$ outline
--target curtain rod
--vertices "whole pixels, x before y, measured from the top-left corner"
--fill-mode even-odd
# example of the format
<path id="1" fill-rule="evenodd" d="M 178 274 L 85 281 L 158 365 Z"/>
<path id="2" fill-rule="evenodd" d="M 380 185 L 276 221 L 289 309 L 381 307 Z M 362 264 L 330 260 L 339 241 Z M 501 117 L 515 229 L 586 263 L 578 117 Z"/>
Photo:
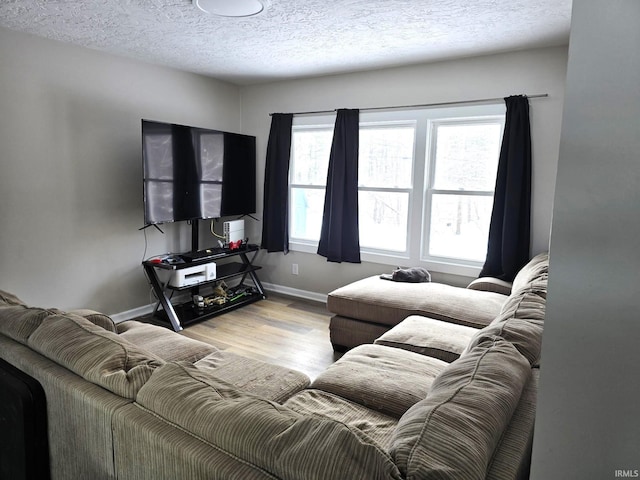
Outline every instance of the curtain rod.
<path id="1" fill-rule="evenodd" d="M 495 97 L 497 98 L 478 99 L 474 100 L 441 102 L 437 103 L 405 105 L 399 106 L 373 107 L 359 109 L 362 111 L 389 110 L 392 109 L 406 109 L 417 108 L 434 107 L 458 105 L 466 104 L 467 105 L 479 103 L 483 103 L 503 101 L 505 97 Z M 337 108 L 332 110 L 297 112 L 290 113 L 293 115 L 298 115 L 327 114 L 336 112 Z M 544 98 L 549 96 L 549 94 L 545 93 L 543 94 L 526 95 L 528 99 L 539 98 Z M 275 113 L 271 113 L 268 115 L 272 116 Z"/>

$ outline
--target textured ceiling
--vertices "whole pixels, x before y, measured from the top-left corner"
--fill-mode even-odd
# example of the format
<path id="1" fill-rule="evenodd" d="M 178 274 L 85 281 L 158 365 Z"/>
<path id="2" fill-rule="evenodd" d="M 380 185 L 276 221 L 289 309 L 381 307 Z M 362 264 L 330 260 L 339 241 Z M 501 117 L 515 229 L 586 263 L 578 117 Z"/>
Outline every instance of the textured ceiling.
<path id="1" fill-rule="evenodd" d="M 123 56 L 211 76 L 239 84 L 248 84 L 280 79 L 348 72 L 529 48 L 562 45 L 568 42 L 572 0 L 269 0 L 267 9 L 257 16 L 242 18 L 219 17 L 203 13 L 189 0 L 0 0 L 0 26 Z"/>

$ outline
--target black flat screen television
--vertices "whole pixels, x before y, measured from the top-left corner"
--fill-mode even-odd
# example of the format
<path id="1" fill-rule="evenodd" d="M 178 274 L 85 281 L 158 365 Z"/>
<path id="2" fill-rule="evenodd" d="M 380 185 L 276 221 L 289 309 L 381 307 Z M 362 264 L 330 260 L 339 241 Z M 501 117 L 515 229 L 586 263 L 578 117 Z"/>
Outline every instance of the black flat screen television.
<path id="1" fill-rule="evenodd" d="M 144 220 L 146 225 L 170 222 L 217 218 L 225 216 L 252 214 L 256 212 L 256 139 L 252 136 L 215 130 L 147 120 L 142 119 L 143 190 L 144 194 Z"/>

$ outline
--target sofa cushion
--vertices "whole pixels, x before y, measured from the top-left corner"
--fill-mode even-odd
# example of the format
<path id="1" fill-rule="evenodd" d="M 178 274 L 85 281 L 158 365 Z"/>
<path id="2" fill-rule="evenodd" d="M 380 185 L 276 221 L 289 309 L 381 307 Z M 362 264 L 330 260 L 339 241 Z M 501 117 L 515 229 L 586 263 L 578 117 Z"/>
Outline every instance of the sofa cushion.
<path id="1" fill-rule="evenodd" d="M 367 407 L 398 418 L 402 416 L 408 408 L 425 398 L 434 379 L 448 364 L 440 360 L 416 354 L 405 350 L 379 345 L 361 345 L 349 351 L 316 378 L 310 387 L 332 393 Z"/>
<path id="2" fill-rule="evenodd" d="M 29 347 L 86 379 L 122 397 L 133 399 L 136 393 L 151 375 L 152 371 L 164 362 L 160 359 L 121 338 L 117 334 L 107 331 L 83 318 L 72 314 L 49 315 L 32 334 L 27 341 Z"/>
<path id="3" fill-rule="evenodd" d="M 498 293 L 461 288 L 438 283 L 412 283 L 392 282 L 381 279 L 377 276 L 372 276 L 337 289 L 328 294 L 327 307 L 331 312 L 342 316 L 390 326 L 395 326 L 410 315 L 420 315 L 459 324 L 480 328 L 489 324 L 499 312 L 507 297 Z"/>
<path id="4" fill-rule="evenodd" d="M 513 281 L 512 290 L 512 294 L 522 289 L 529 283 L 544 275 L 547 275 L 549 270 L 549 256 L 547 252 L 545 252 L 535 256 L 524 266 L 519 271 Z"/>
<path id="5" fill-rule="evenodd" d="M 285 480 L 300 480 L 359 478 L 365 479 L 401 479 L 400 474 L 388 454 L 358 429 L 333 420 L 316 416 L 303 415 L 277 403 L 239 392 L 227 383 L 210 379 L 203 379 L 196 366 L 186 363 L 167 363 L 156 371 L 139 392 L 136 400 L 139 405 L 171 423 L 235 457 L 264 469 L 276 477 Z"/>
<path id="6" fill-rule="evenodd" d="M 229 453 L 186 430 L 175 425 L 135 403 L 120 408 L 114 415 L 111 424 L 113 431 L 113 452 L 115 475 L 98 477 L 103 479 L 138 480 L 277 480 L 274 476 L 265 470 Z M 86 477 L 62 477 L 60 478 L 96 479 L 98 476 Z"/>
<path id="7" fill-rule="evenodd" d="M 7 305 L 19 305 L 26 306 L 26 303 L 25 303 L 15 295 L 5 291 L 1 290 L 0 291 L 0 305 L 4 304 Z"/>
<path id="8" fill-rule="evenodd" d="M 77 309 L 67 312 L 69 313 L 80 316 L 86 319 L 95 325 L 99 326 L 107 330 L 112 332 L 117 333 L 117 328 L 115 322 L 109 316 L 99 312 L 89 309 Z"/>
<path id="9" fill-rule="evenodd" d="M 479 331 L 470 341 L 466 349 L 469 350 L 485 340 L 499 337 L 513 344 L 516 348 L 530 363 L 532 367 L 539 366 L 541 353 L 544 324 L 546 300 L 537 289 L 528 287 L 522 289 L 508 300 L 502 311 L 490 325 Z"/>
<path id="10" fill-rule="evenodd" d="M 432 478 L 457 480 L 484 479 L 492 455 L 517 406 L 524 386 L 531 374 L 530 365 L 510 343 L 499 339 L 494 342 L 486 341 L 460 357 L 439 375 L 426 398 L 411 408 L 399 421 L 390 451 L 402 473 L 408 478 Z"/>
<path id="11" fill-rule="evenodd" d="M 501 438 L 487 469 L 487 478 L 494 479 L 519 479 L 528 478 L 531 456 L 537 400 L 537 394 L 539 378 L 539 368 L 532 368 L 529 380 L 525 385 L 518 404 L 509 424 Z"/>
<path id="12" fill-rule="evenodd" d="M 479 331 L 475 328 L 464 326 L 416 315 L 409 317 L 375 340 L 374 344 L 399 348 L 442 360 L 449 363 L 457 359 L 467 346 L 471 338 Z"/>
<path id="13" fill-rule="evenodd" d="M 194 363 L 210 354 L 218 350 L 215 346 L 193 339 L 159 326 L 140 322 L 132 320 L 117 324 L 117 331 L 121 337 L 134 344 L 150 352 L 165 361 L 187 361 Z"/>
<path id="14" fill-rule="evenodd" d="M 480 343 L 486 340 L 492 340 L 500 338 L 509 342 L 529 361 L 531 367 L 539 366 L 543 328 L 542 323 L 538 324 L 534 322 L 512 318 L 507 321 L 492 325 L 483 329 L 469 342 L 468 349 L 474 348 Z"/>
<path id="15" fill-rule="evenodd" d="M 358 429 L 371 438 L 386 450 L 389 448 L 391 439 L 398 423 L 398 419 L 368 408 L 330 393 L 313 389 L 307 389 L 294 395 L 286 401 L 284 405 L 299 413 L 306 415 L 316 415 L 332 419 Z"/>
<path id="16" fill-rule="evenodd" d="M 29 337 L 40 325 L 44 319 L 51 315 L 63 313 L 55 309 L 47 309 L 28 307 L 18 304 L 7 304 L 0 306 L 0 333 L 21 343 L 26 344 Z"/>
<path id="17" fill-rule="evenodd" d="M 277 402 L 281 402 L 308 386 L 310 382 L 308 376 L 303 373 L 284 367 L 244 357 L 233 353 L 217 350 L 195 363 L 197 372 L 193 372 L 194 376 L 198 372 L 205 376 L 226 382 L 238 390 Z"/>

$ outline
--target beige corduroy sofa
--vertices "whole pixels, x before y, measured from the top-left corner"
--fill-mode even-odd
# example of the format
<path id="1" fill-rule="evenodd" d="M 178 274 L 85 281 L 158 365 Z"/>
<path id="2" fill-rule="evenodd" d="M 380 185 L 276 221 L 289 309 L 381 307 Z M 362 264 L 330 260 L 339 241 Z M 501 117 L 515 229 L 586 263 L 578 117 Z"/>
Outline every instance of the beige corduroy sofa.
<path id="1" fill-rule="evenodd" d="M 309 379 L 299 372 L 230 354 L 164 328 L 133 321 L 115 324 L 108 317 L 92 311 L 61 312 L 57 310 L 28 307 L 13 295 L 0 291 L 0 357 L 40 382 L 46 395 L 50 470 L 52 479 L 299 479 L 503 479 L 526 478 L 533 427 L 546 288 L 546 270 L 539 266 L 509 297 L 490 325 L 481 330 L 414 315 L 370 344 L 353 348 L 309 385 Z"/>
<path id="2" fill-rule="evenodd" d="M 327 309 L 334 314 L 330 322 L 330 333 L 332 345 L 336 351 L 344 351 L 361 344 L 371 343 L 381 335 L 411 315 L 420 315 L 452 323 L 478 328 L 484 328 L 497 316 L 512 290 L 512 283 L 489 277 L 485 277 L 474 280 L 465 288 L 434 282 L 415 283 L 390 281 L 377 276 L 371 276 L 336 289 L 329 294 L 327 300 Z M 516 287 L 528 279 L 528 271 L 539 262 L 548 262 L 548 255 L 546 252 L 534 257 L 515 280 Z"/>

